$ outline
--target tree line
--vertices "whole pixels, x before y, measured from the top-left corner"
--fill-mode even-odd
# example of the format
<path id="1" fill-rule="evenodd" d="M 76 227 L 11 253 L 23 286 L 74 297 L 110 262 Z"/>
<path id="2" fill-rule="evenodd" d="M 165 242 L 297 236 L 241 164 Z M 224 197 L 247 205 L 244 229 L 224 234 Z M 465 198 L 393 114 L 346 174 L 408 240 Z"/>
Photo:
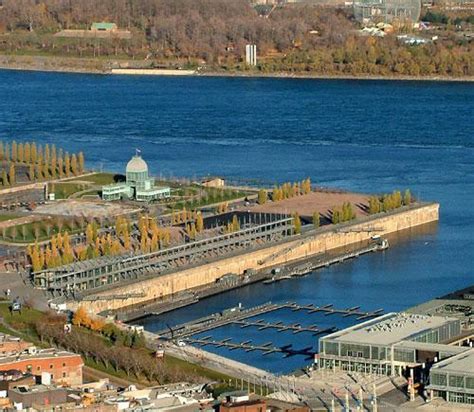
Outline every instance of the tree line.
<path id="1" fill-rule="evenodd" d="M 145 347 L 145 341 L 143 335 L 136 333 L 128 333 L 121 330 L 111 323 L 105 323 L 99 320 L 93 320 L 89 318 L 83 309 L 79 308 L 73 319 L 74 326 L 69 334 L 64 331 L 65 317 L 61 315 L 50 314 L 40 317 L 35 324 L 35 331 L 42 342 L 47 342 L 51 346 L 56 346 L 82 355 L 98 364 L 103 364 L 106 369 L 113 368 L 116 372 L 123 371 L 130 377 L 134 376 L 139 380 L 146 379 L 150 382 L 155 382 L 161 384 L 180 381 L 197 381 L 197 377 L 187 371 L 186 376 L 175 367 L 171 367 L 161 360 L 156 358 Z"/>
<path id="2" fill-rule="evenodd" d="M 170 229 L 159 227 L 155 219 L 151 218 L 147 215 L 141 215 L 135 227 L 127 218 L 120 216 L 116 217 L 114 229 L 107 233 L 100 233 L 100 227 L 95 220 L 87 223 L 84 240 L 73 246 L 68 231 L 58 233 L 53 235 L 49 242 L 40 246 L 36 243 L 28 246 L 27 253 L 34 272 L 45 269 L 49 269 L 79 261 L 83 261 L 104 256 L 117 256 L 128 252 L 143 253 L 154 252 L 169 245 L 171 241 Z"/>
<path id="3" fill-rule="evenodd" d="M 84 172 L 85 161 L 83 152 L 69 154 L 61 149 L 57 150 L 54 144 L 50 147 L 49 144 L 44 145 L 27 142 L 23 143 L 14 141 L 5 143 L 0 140 L 0 160 L 4 165 L 7 164 L 8 173 L 5 168 L 2 169 L 1 178 L 3 186 L 14 185 L 17 181 L 17 166 L 28 167 L 28 177 L 30 181 L 37 181 L 67 177 L 76 176 Z"/>
<path id="4" fill-rule="evenodd" d="M 411 193 L 409 189 L 406 189 L 403 196 L 400 191 L 396 190 L 389 194 L 377 195 L 369 197 L 369 203 L 368 210 L 369 214 L 376 214 L 382 212 L 387 212 L 401 207 L 410 205 L 413 201 Z"/>
<path id="5" fill-rule="evenodd" d="M 399 43 L 393 34 L 383 38 L 363 37 L 353 34 L 360 26 L 355 22 L 351 10 L 311 5 L 288 5 L 276 8 L 265 19 L 245 0 L 145 0 L 138 2 L 123 0 L 83 0 L 71 6 L 70 0 L 43 0 L 39 2 L 28 0 L 3 0 L 3 7 L 0 11 L 0 28 L 10 32 L 0 43 L 0 51 L 10 54 L 28 50 L 60 56 L 94 57 L 103 56 L 120 57 L 157 65 L 174 65 L 194 67 L 206 65 L 213 69 L 234 70 L 248 70 L 243 61 L 246 43 L 256 43 L 259 57 L 256 70 L 263 72 L 280 72 L 313 73 L 323 75 L 400 75 L 419 76 L 442 75 L 455 76 L 474 75 L 472 43 L 458 36 L 448 25 L 472 22 L 472 16 L 451 17 L 432 11 L 426 14 L 427 18 L 447 25 L 448 31 L 436 43 L 414 47 Z M 133 32 L 132 40 L 83 38 L 75 39 L 56 38 L 53 34 L 62 29 L 87 29 L 93 21 L 111 21 Z M 395 27 L 397 33 L 411 31 L 406 26 Z"/>

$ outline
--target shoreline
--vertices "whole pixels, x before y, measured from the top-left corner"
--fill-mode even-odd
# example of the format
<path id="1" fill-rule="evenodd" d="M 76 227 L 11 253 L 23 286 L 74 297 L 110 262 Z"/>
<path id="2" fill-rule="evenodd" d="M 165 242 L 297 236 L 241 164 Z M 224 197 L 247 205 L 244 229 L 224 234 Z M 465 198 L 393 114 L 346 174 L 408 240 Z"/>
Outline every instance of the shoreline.
<path id="1" fill-rule="evenodd" d="M 399 76 L 389 75 L 385 76 L 379 75 L 354 75 L 338 74 L 328 75 L 313 73 L 300 73 L 278 72 L 269 73 L 251 72 L 236 72 L 232 71 L 226 72 L 216 71 L 187 73 L 177 74 L 175 70 L 169 69 L 170 73 L 165 73 L 163 69 L 158 73 L 143 73 L 137 74 L 136 69 L 124 69 L 117 73 L 112 73 L 112 70 L 103 70 L 81 67 L 74 68 L 66 67 L 42 67 L 34 66 L 30 67 L 22 65 L 12 65 L 0 63 L 0 71 L 42 72 L 47 73 L 78 74 L 121 76 L 155 77 L 216 77 L 239 78 L 257 78 L 280 79 L 327 80 L 388 81 L 409 81 L 414 82 L 418 81 L 429 82 L 443 82 L 470 83 L 474 82 L 474 77 L 469 76 L 463 77 L 437 76 Z M 125 71 L 130 70 L 130 74 Z"/>

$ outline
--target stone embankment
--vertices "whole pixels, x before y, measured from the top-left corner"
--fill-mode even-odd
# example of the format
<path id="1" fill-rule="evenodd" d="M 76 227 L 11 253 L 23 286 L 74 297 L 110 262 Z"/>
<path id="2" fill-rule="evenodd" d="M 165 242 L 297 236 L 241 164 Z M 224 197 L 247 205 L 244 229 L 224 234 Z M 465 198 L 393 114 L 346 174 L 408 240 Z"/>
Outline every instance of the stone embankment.
<path id="1" fill-rule="evenodd" d="M 237 256 L 229 257 L 195 267 L 157 276 L 152 278 L 116 287 L 97 293 L 100 298 L 87 303 L 88 308 L 96 313 L 108 310 L 114 310 L 132 305 L 137 305 L 155 300 L 194 288 L 215 283 L 217 279 L 228 273 L 242 274 L 246 271 L 253 269 L 260 270 L 278 265 L 285 265 L 339 248 L 343 248 L 356 243 L 368 241 L 375 233 L 382 236 L 439 220 L 439 204 L 435 203 L 414 205 L 402 208 L 390 213 L 363 218 L 353 223 L 321 228 L 315 231 L 309 231 L 286 242 L 253 251 Z M 113 295 L 122 297 L 129 295 L 134 297 L 114 299 Z M 72 310 L 76 307 L 78 303 L 72 303 Z"/>

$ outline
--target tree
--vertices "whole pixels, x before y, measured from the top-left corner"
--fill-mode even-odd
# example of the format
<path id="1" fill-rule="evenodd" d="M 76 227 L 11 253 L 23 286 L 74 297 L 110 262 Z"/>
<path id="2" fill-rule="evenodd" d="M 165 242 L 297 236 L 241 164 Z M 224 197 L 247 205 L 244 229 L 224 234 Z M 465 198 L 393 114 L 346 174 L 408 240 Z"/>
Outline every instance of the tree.
<path id="1" fill-rule="evenodd" d="M 320 226 L 320 216 L 319 212 L 315 211 L 313 214 L 313 224 L 314 228 L 319 228 Z"/>
<path id="2" fill-rule="evenodd" d="M 34 141 L 31 146 L 31 163 L 36 163 L 37 159 L 37 149 L 36 144 Z"/>
<path id="3" fill-rule="evenodd" d="M 84 172 L 85 162 L 84 155 L 82 151 L 78 153 L 78 164 L 79 172 L 82 173 Z"/>
<path id="4" fill-rule="evenodd" d="M 63 178 L 64 174 L 64 167 L 63 160 L 62 156 L 59 156 L 58 161 L 58 165 L 59 177 L 62 178 Z"/>
<path id="5" fill-rule="evenodd" d="M 71 173 L 71 166 L 70 157 L 68 153 L 66 152 L 64 156 L 64 161 L 65 173 L 67 177 L 69 177 Z"/>
<path id="6" fill-rule="evenodd" d="M 18 161 L 21 163 L 25 162 L 24 161 L 24 145 L 21 143 L 19 143 L 18 146 Z"/>
<path id="7" fill-rule="evenodd" d="M 17 145 L 16 141 L 13 141 L 11 147 L 11 160 L 14 162 L 16 162 L 18 159 Z"/>
<path id="8" fill-rule="evenodd" d="M 258 203 L 261 205 L 265 204 L 267 200 L 267 192 L 265 190 L 261 189 L 258 193 Z"/>
<path id="9" fill-rule="evenodd" d="M 24 145 L 24 161 L 27 165 L 28 164 L 31 162 L 31 150 L 30 143 L 26 142 Z"/>
<path id="10" fill-rule="evenodd" d="M 79 171 L 78 167 L 78 163 L 76 154 L 72 154 L 71 159 L 71 165 L 70 163 L 71 170 L 73 174 L 74 175 L 78 175 Z"/>
<path id="11" fill-rule="evenodd" d="M 9 183 L 7 173 L 4 168 L 3 170 L 2 168 L 2 182 L 3 186 L 7 186 Z"/>
<path id="12" fill-rule="evenodd" d="M 196 217 L 196 229 L 197 233 L 201 233 L 203 231 L 204 227 L 204 223 L 202 215 L 199 211 Z"/>
<path id="13" fill-rule="evenodd" d="M 300 234 L 301 232 L 302 225 L 300 217 L 298 213 L 296 211 L 293 215 L 294 223 L 294 230 L 295 234 Z"/>
<path id="14" fill-rule="evenodd" d="M 16 174 L 15 165 L 16 164 L 12 163 L 10 165 L 9 175 L 9 179 L 10 185 L 14 185 L 16 182 Z"/>
<path id="15" fill-rule="evenodd" d="M 79 307 L 74 314 L 73 317 L 72 321 L 73 325 L 81 327 L 81 326 L 86 327 L 90 327 L 91 323 L 91 320 L 86 309 L 82 306 L 79 306 Z"/>
<path id="16" fill-rule="evenodd" d="M 404 193 L 403 200 L 403 204 L 406 205 L 410 205 L 412 201 L 412 198 L 411 193 L 409 189 L 406 189 Z"/>
<path id="17" fill-rule="evenodd" d="M 28 174 L 30 181 L 34 181 L 35 179 L 35 171 L 34 166 L 35 165 L 31 164 L 29 166 L 29 172 Z"/>

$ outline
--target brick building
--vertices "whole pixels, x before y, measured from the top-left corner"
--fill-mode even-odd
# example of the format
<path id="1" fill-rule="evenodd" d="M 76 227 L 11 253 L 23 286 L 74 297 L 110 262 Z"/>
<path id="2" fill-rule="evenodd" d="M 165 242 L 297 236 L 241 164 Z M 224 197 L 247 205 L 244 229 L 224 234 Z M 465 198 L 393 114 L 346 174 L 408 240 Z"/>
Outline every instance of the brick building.
<path id="1" fill-rule="evenodd" d="M 23 340 L 17 337 L 11 336 L 6 334 L 0 333 L 0 355 L 6 355 L 14 353 L 20 353 L 29 348 L 33 346 L 31 343 L 23 341 Z"/>
<path id="2" fill-rule="evenodd" d="M 5 371 L 15 369 L 24 373 L 28 373 L 38 377 L 47 372 L 51 378 L 51 383 L 69 385 L 75 385 L 82 384 L 82 371 L 84 364 L 80 355 L 65 351 L 61 351 L 53 349 L 38 350 L 32 347 L 26 351 L 13 355 L 8 355 L 0 356 L 0 371 Z"/>
<path id="3" fill-rule="evenodd" d="M 265 400 L 261 400 L 257 399 L 258 400 L 247 400 L 239 402 L 228 402 L 221 404 L 219 408 L 219 412 L 266 412 L 266 404 Z"/>

